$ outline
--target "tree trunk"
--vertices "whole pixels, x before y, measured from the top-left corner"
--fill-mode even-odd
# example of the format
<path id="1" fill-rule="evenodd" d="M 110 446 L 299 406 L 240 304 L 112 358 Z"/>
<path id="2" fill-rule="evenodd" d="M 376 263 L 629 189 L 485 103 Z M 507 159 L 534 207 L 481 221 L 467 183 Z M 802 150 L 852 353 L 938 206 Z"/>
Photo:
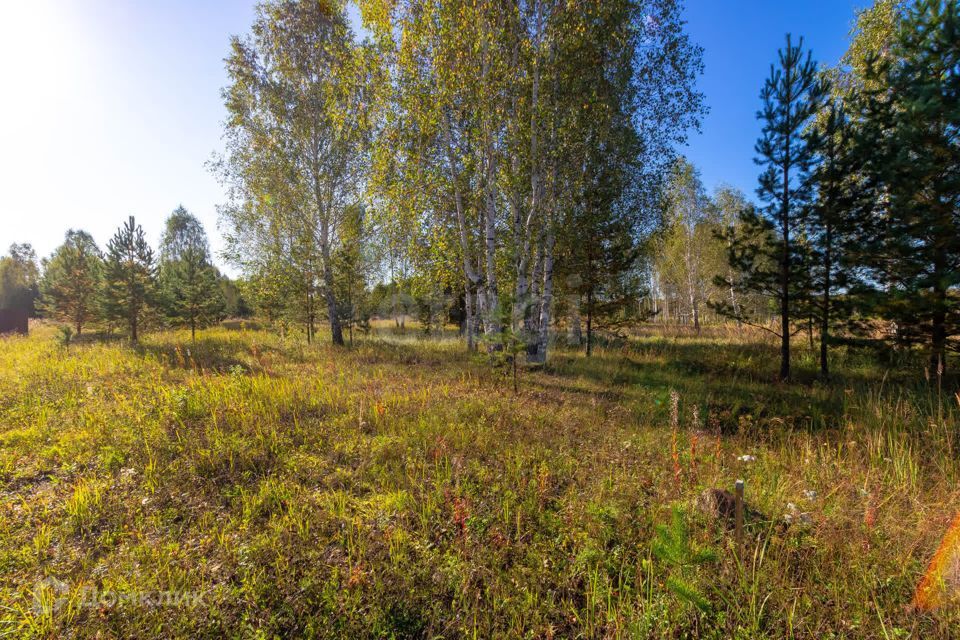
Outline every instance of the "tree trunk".
<path id="1" fill-rule="evenodd" d="M 783 191 L 781 205 L 782 238 L 783 244 L 780 261 L 781 293 L 781 362 L 779 376 L 779 381 L 786 382 L 790 377 L 790 314 L 789 310 L 790 252 L 789 213 L 789 171 L 790 165 L 789 142 L 783 167 Z"/>
<path id="2" fill-rule="evenodd" d="M 828 223 L 825 230 L 824 281 L 824 290 L 821 314 L 820 341 L 820 369 L 821 377 L 826 380 L 829 376 L 828 353 L 829 330 L 832 278 L 832 227 Z"/>
<path id="3" fill-rule="evenodd" d="M 472 351 L 475 347 L 474 341 L 475 323 L 471 325 L 470 321 L 472 317 L 471 290 L 477 286 L 480 281 L 480 275 L 474 270 L 470 257 L 470 245 L 468 237 L 466 215 L 462 194 L 459 182 L 459 174 L 452 139 L 452 126 L 449 111 L 445 111 L 442 121 L 451 181 L 453 189 L 462 258 L 462 263 L 465 280 L 466 299 L 468 330 L 468 350 Z"/>
<path id="4" fill-rule="evenodd" d="M 528 355 L 528 360 L 533 364 L 543 365 L 546 361 L 548 345 L 553 291 L 553 278 L 554 258 L 553 253 L 555 241 L 555 234 L 551 230 L 547 236 L 545 249 L 543 273 L 543 286 L 539 312 L 538 331 L 535 354 L 531 359 Z"/>
<path id="5" fill-rule="evenodd" d="M 587 357 L 590 357 L 592 353 L 592 341 L 593 335 L 592 326 L 593 304 L 593 294 L 592 289 L 587 292 L 587 320 L 586 325 L 587 329 L 586 336 L 586 353 Z"/>
<path id="6" fill-rule="evenodd" d="M 485 242 L 485 261 L 486 307 L 485 328 L 487 335 L 492 335 L 500 331 L 500 323 L 496 317 L 499 303 L 496 269 L 496 201 L 494 182 L 496 178 L 495 163 L 493 157 L 488 157 L 486 173 L 484 230 Z M 492 155 L 492 148 L 487 152 Z"/>
<path id="7" fill-rule="evenodd" d="M 308 290 L 306 301 L 306 316 L 304 319 L 304 326 L 307 343 L 308 345 L 312 343 L 311 323 L 311 295 Z"/>
<path id="8" fill-rule="evenodd" d="M 699 301 L 695 298 L 691 300 L 693 320 L 695 332 L 699 336 L 701 332 L 700 320 L 699 307 Z"/>
<path id="9" fill-rule="evenodd" d="M 944 250 L 938 249 L 934 264 L 934 306 L 931 325 L 931 344 L 930 367 L 939 377 L 946 369 L 946 344 L 947 290 L 943 285 L 946 268 L 946 258 Z"/>
<path id="10" fill-rule="evenodd" d="M 933 314 L 932 321 L 932 346 L 930 362 L 931 369 L 935 371 L 940 376 L 946 369 L 946 334 L 945 325 L 946 315 L 943 308 L 944 305 L 938 305 Z M 940 290 L 936 291 L 937 298 L 945 301 L 945 291 Z"/>
<path id="11" fill-rule="evenodd" d="M 465 291 L 464 306 L 465 310 L 464 327 L 467 343 L 468 351 L 473 352 L 475 348 L 474 341 L 473 312 L 473 302 L 469 282 L 465 283 Z"/>
<path id="12" fill-rule="evenodd" d="M 329 224 L 325 219 L 321 225 L 321 255 L 323 262 L 324 291 L 331 331 L 331 337 L 333 344 L 340 346 L 345 345 L 334 291 L 334 277 L 330 253 L 329 232 Z"/>
<path id="13" fill-rule="evenodd" d="M 733 311 L 737 326 L 739 327 L 742 325 L 739 306 L 736 295 L 734 286 L 732 284 L 732 271 L 727 271 L 730 278 L 731 285 L 729 289 L 729 293 L 731 302 L 731 307 Z"/>

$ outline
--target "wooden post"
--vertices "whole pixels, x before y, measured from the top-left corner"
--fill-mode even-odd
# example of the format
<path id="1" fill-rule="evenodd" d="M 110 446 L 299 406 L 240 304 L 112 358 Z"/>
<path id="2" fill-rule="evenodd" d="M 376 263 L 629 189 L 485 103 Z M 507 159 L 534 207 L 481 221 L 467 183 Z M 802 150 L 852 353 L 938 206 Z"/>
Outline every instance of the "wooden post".
<path id="1" fill-rule="evenodd" d="M 735 485 L 735 535 L 738 552 L 742 549 L 743 541 L 744 513 L 744 480 L 737 479 Z"/>

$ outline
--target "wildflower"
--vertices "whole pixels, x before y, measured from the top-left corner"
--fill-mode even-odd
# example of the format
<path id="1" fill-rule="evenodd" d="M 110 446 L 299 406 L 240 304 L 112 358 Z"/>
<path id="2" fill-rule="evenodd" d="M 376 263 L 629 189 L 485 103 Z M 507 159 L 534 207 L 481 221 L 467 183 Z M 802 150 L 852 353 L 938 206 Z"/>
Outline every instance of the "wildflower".
<path id="1" fill-rule="evenodd" d="M 698 441 L 698 434 L 695 430 L 691 437 L 690 444 L 690 464 L 692 469 L 695 474 L 696 471 L 696 452 Z"/>
<path id="2" fill-rule="evenodd" d="M 737 459 L 739 462 L 743 462 L 748 463 L 756 461 L 756 457 L 752 455 L 744 454 L 745 455 L 738 456 Z"/>
<path id="3" fill-rule="evenodd" d="M 679 487 L 681 480 L 681 472 L 680 459 L 677 438 L 677 432 L 674 428 L 672 432 L 671 447 L 671 458 L 673 465 L 674 479 L 679 489 Z"/>
<path id="4" fill-rule="evenodd" d="M 348 586 L 353 587 L 363 584 L 365 581 L 365 572 L 361 563 L 351 568 L 350 574 L 347 582 Z"/>
<path id="5" fill-rule="evenodd" d="M 670 394 L 671 406 L 671 458 L 673 465 L 674 482 L 679 490 L 681 480 L 681 471 L 677 432 L 679 425 L 679 395 L 675 390 L 671 390 Z"/>
<path id="6" fill-rule="evenodd" d="M 671 427 L 676 430 L 679 426 L 679 394 L 675 390 L 671 390 L 670 394 L 671 408 Z"/>

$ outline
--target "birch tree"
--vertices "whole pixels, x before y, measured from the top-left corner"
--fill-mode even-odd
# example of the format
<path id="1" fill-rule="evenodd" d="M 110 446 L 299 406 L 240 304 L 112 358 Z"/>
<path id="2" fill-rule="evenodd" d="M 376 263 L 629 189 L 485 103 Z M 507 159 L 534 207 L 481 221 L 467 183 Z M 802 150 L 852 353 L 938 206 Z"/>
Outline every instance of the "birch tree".
<path id="1" fill-rule="evenodd" d="M 254 242 L 270 237 L 266 263 L 283 261 L 283 246 L 300 268 L 308 339 L 313 339 L 314 303 L 322 295 L 333 344 L 344 344 L 336 294 L 333 254 L 344 212 L 362 198 L 372 103 L 368 95 L 375 69 L 361 47 L 355 45 L 341 3 L 300 0 L 270 0 L 259 5 L 250 38 L 233 37 L 227 67 L 230 83 L 223 93 L 229 116 L 226 127 L 228 151 L 218 167 L 223 178 L 232 185 L 233 200 L 223 210 L 228 232 Z M 252 217 L 268 218 L 263 234 L 250 234 L 245 227 Z M 233 242 L 234 248 L 244 248 L 245 242 Z"/>
<path id="2" fill-rule="evenodd" d="M 583 206 L 586 191 L 597 207 L 619 207 L 616 216 L 641 217 L 639 178 L 654 176 L 686 129 L 697 122 L 702 98 L 693 88 L 701 52 L 685 38 L 677 4 L 668 0 L 619 1 L 602 3 L 531 0 L 516 3 L 403 1 L 391 3 L 361 1 L 364 19 L 375 35 L 391 80 L 376 152 L 377 192 L 385 202 L 379 209 L 418 227 L 420 236 L 448 238 L 459 263 L 464 294 L 468 349 L 480 324 L 489 338 L 507 321 L 526 344 L 527 362 L 538 365 L 546 361 L 560 246 L 576 208 Z M 410 197 L 411 180 L 421 192 Z M 505 303 L 511 312 L 499 313 Z"/>

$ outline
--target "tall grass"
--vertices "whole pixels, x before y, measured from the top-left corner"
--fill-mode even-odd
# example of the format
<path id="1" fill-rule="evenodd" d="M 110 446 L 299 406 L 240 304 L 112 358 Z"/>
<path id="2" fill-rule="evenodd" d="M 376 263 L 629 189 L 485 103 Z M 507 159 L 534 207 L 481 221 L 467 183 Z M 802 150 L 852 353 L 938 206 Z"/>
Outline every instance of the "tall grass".
<path id="1" fill-rule="evenodd" d="M 0 339 L 0 632 L 15 637 L 728 637 L 950 638 L 960 620 L 956 608 L 920 614 L 906 610 L 916 585 L 959 504 L 957 448 L 958 405 L 951 382 L 904 371 L 887 372 L 864 356 L 844 352 L 834 385 L 814 381 L 815 361 L 800 359 L 798 385 L 773 386 L 774 347 L 739 335 L 665 336 L 654 333 L 599 347 L 593 358 L 560 348 L 546 370 L 526 372 L 516 394 L 505 372 L 466 354 L 454 338 L 423 339 L 414 331 L 382 331 L 343 350 L 252 329 L 201 331 L 194 346 L 184 331 L 149 335 L 139 350 L 104 342 L 74 342 L 67 351 L 56 344 L 53 328 L 40 327 L 31 337 Z M 725 523 L 697 511 L 697 498 L 706 487 L 731 488 L 737 477 L 746 479 L 748 511 L 746 547 L 737 551 Z M 120 592 L 186 592 L 202 594 L 202 606 L 79 606 L 77 593 L 89 587 Z M 655 553 L 658 531 L 683 531 L 684 545 L 716 553 L 716 560 L 689 567 L 681 554 Z M 53 575 L 69 586 L 57 594 L 41 581 Z M 694 588 L 702 602 L 669 585 Z"/>

